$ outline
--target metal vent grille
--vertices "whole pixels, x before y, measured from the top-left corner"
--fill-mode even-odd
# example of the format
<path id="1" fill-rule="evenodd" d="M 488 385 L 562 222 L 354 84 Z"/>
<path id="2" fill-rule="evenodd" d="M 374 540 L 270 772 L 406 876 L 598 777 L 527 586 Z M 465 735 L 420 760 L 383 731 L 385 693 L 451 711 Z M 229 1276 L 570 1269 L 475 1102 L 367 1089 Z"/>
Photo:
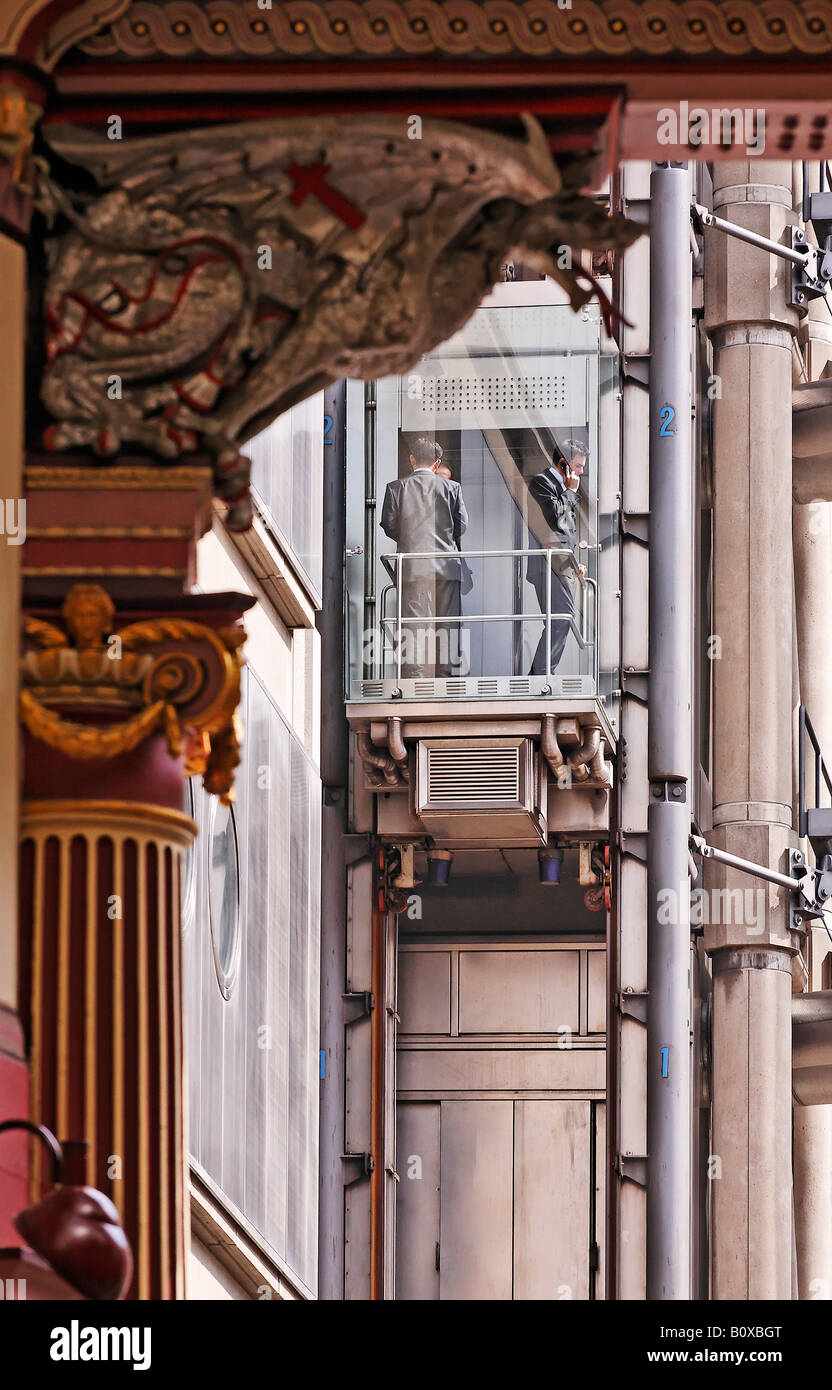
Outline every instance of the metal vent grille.
<path id="1" fill-rule="evenodd" d="M 388 676 L 384 679 L 354 680 L 351 684 L 350 699 L 381 701 L 395 700 L 412 701 L 438 701 L 515 699 L 545 695 L 556 698 L 594 698 L 597 692 L 592 676 L 539 676 L 532 677 L 514 677 L 422 678 L 418 679 Z"/>
<path id="2" fill-rule="evenodd" d="M 442 748 L 434 747 L 427 749 L 427 802 L 432 807 L 453 806 L 512 805 L 517 803 L 521 795 L 520 747 L 486 747 L 479 748 Z"/>
<path id="3" fill-rule="evenodd" d="M 565 376 L 532 375 L 512 376 L 504 375 L 495 376 L 464 376 L 429 378 L 424 380 L 420 407 L 422 416 L 469 414 L 474 415 L 496 415 L 511 412 L 558 411 L 566 408 L 568 388 Z"/>
<path id="4" fill-rule="evenodd" d="M 587 422 L 588 370 L 586 355 L 536 354 L 517 359 L 513 369 L 504 357 L 490 355 L 463 360 L 457 357 L 435 358 L 422 363 L 417 376 L 418 394 L 411 395 L 411 378 L 402 378 L 400 403 L 402 429 L 411 430 L 440 427 L 459 428 L 477 423 L 495 423 L 505 427 L 519 427 L 530 424 L 569 425 L 573 427 Z"/>

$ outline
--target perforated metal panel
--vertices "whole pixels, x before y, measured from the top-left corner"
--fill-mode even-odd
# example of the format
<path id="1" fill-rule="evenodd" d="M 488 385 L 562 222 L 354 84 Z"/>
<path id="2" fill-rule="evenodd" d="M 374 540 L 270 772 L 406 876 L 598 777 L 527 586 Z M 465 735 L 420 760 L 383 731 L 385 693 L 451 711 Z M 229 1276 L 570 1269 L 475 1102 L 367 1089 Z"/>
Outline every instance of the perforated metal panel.
<path id="1" fill-rule="evenodd" d="M 321 537 L 322 527 L 323 428 L 324 424 L 323 397 L 320 393 L 287 411 L 247 444 L 246 449 L 252 459 L 252 483 L 259 502 L 278 538 L 290 549 L 294 561 L 306 574 L 316 592 L 320 592 L 322 577 Z"/>
<path id="2" fill-rule="evenodd" d="M 207 901 L 207 837 L 201 832 L 195 845 L 195 917 L 184 941 L 189 1067 L 191 1155 L 203 1178 L 230 1209 L 243 1216 L 283 1272 L 304 1292 L 315 1292 L 317 1259 L 320 893 L 320 782 L 318 774 L 250 666 L 244 670 L 242 710 L 246 733 L 243 758 L 236 777 L 241 891 L 241 943 L 239 972 L 226 999 L 220 992 L 210 946 Z M 195 813 L 202 832 L 207 823 L 210 798 L 195 784 Z"/>
<path id="3" fill-rule="evenodd" d="M 437 358 L 421 363 L 417 373 L 402 379 L 401 418 L 402 429 L 485 427 L 521 428 L 532 424 L 580 428 L 587 420 L 587 357 L 583 355 L 526 356 L 512 359 L 492 356 L 471 359 Z"/>

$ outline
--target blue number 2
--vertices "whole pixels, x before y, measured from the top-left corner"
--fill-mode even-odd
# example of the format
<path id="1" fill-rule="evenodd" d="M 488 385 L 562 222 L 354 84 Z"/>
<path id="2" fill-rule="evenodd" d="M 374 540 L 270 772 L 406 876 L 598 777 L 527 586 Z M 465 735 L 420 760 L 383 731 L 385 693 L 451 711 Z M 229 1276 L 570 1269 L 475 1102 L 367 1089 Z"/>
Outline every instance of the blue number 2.
<path id="1" fill-rule="evenodd" d="M 670 423 L 675 417 L 675 411 L 673 407 L 665 404 L 660 411 L 659 416 L 661 423 L 659 433 L 659 437 L 667 437 L 675 435 L 675 431 L 669 428 Z"/>
<path id="2" fill-rule="evenodd" d="M 328 437 L 333 427 L 334 422 L 333 417 L 325 414 L 324 419 L 325 428 L 324 431 L 324 446 L 334 446 L 334 440 Z"/>

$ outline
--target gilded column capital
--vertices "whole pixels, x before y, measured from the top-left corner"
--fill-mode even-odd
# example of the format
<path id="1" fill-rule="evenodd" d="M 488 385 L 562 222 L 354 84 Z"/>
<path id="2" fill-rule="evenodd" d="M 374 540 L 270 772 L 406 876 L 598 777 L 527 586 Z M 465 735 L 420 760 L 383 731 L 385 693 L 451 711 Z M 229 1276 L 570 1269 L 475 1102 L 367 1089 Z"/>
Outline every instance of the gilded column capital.
<path id="1" fill-rule="evenodd" d="M 232 797 L 234 769 L 239 761 L 242 732 L 238 711 L 244 630 L 238 623 L 218 628 L 179 615 L 150 617 L 121 626 L 115 625 L 116 608 L 108 593 L 98 584 L 75 584 L 61 606 L 62 625 L 30 615 L 25 621 L 20 716 L 27 730 L 36 739 L 74 761 L 109 760 L 133 750 L 161 730 L 172 758 L 184 757 L 185 772 L 202 774 L 207 789 L 227 801 Z"/>

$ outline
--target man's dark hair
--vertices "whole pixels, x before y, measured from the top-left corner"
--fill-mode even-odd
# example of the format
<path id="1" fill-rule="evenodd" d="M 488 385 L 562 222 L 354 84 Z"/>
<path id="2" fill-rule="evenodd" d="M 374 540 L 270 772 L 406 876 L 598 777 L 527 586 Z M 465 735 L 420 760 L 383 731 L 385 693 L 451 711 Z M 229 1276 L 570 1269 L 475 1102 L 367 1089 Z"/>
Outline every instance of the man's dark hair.
<path id="1" fill-rule="evenodd" d="M 411 452 L 416 464 L 432 464 L 442 458 L 443 450 L 437 442 L 427 437 L 418 437 L 413 445 Z"/>

